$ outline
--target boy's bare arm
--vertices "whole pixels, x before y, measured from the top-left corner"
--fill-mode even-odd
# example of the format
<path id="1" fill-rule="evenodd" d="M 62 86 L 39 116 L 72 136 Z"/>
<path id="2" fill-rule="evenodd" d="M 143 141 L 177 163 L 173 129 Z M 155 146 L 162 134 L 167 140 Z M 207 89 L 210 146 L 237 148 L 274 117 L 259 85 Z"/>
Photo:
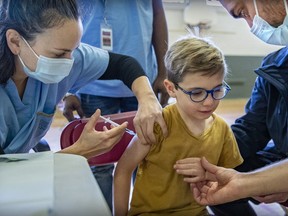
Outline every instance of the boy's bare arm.
<path id="1" fill-rule="evenodd" d="M 129 199 L 132 174 L 138 165 L 146 156 L 150 149 L 150 145 L 145 145 L 141 144 L 137 136 L 135 136 L 131 141 L 129 145 L 118 162 L 115 170 L 114 177 L 114 192 L 113 190 L 114 198 L 114 209 L 113 211 L 115 216 L 126 216 L 128 211 L 129 205 Z"/>

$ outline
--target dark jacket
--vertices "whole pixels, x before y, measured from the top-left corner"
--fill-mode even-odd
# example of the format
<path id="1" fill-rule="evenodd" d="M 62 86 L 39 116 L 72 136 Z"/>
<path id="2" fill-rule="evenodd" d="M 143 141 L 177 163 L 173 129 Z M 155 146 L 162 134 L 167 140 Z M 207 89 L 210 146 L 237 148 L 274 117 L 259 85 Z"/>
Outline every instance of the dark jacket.
<path id="1" fill-rule="evenodd" d="M 236 137 L 240 151 L 244 160 L 253 155 L 258 151 L 264 149 L 271 138 L 274 142 L 276 149 L 288 156 L 288 126 L 287 128 L 288 120 L 288 47 L 285 47 L 265 57 L 260 68 L 255 70 L 258 76 L 255 83 L 251 96 L 245 108 L 245 115 L 237 119 L 231 127 Z"/>

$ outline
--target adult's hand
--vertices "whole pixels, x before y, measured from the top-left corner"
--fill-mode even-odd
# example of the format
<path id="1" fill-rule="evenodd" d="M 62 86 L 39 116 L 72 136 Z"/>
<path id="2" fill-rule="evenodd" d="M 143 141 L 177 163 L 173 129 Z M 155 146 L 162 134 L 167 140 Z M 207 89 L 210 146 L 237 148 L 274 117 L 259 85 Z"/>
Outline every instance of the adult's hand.
<path id="1" fill-rule="evenodd" d="M 81 103 L 78 97 L 74 95 L 68 95 L 70 96 L 66 96 L 63 100 L 64 105 L 63 114 L 64 116 L 69 122 L 74 120 L 75 118 L 73 112 L 76 111 L 80 118 L 82 118 L 84 117 L 84 113 L 81 107 Z"/>
<path id="2" fill-rule="evenodd" d="M 167 131 L 167 127 L 162 114 L 162 108 L 160 104 L 154 94 L 153 95 L 152 97 L 151 97 L 147 95 L 145 103 L 139 103 L 138 110 L 134 119 L 133 122 L 137 135 L 140 140 L 142 144 L 152 144 L 156 142 L 156 139 L 153 131 L 154 125 L 157 122 L 160 126 L 165 137 L 168 133 Z"/>
<path id="3" fill-rule="evenodd" d="M 166 124 L 162 115 L 162 108 L 154 93 L 148 80 L 146 76 L 142 76 L 134 80 L 132 84 L 132 90 L 137 98 L 138 102 L 138 110 L 134 119 L 133 122 L 137 135 L 140 140 L 142 144 L 151 144 L 156 142 L 155 136 L 153 132 L 154 124 L 158 123 L 162 130 L 164 136 L 167 136 L 168 133 Z"/>
<path id="4" fill-rule="evenodd" d="M 118 143 L 125 132 L 125 128 L 127 128 L 128 122 L 123 122 L 120 126 L 114 127 L 114 126 L 109 129 L 105 126 L 103 131 L 96 131 L 95 126 L 100 115 L 100 111 L 98 108 L 95 113 L 91 116 L 89 120 L 86 124 L 78 140 L 71 146 L 60 151 L 62 153 L 67 153 L 81 155 L 88 159 L 94 156 L 102 154 L 109 151 L 113 148 L 116 143 Z"/>
<path id="5" fill-rule="evenodd" d="M 237 184 L 238 184 L 237 178 L 239 173 L 233 169 L 228 169 L 221 167 L 216 166 L 208 162 L 206 159 L 202 158 L 201 163 L 203 167 L 209 174 L 209 178 L 212 178 L 205 181 L 198 182 L 190 184 L 193 194 L 194 198 L 199 204 L 204 205 L 213 205 L 220 204 L 236 200 L 242 198 Z"/>

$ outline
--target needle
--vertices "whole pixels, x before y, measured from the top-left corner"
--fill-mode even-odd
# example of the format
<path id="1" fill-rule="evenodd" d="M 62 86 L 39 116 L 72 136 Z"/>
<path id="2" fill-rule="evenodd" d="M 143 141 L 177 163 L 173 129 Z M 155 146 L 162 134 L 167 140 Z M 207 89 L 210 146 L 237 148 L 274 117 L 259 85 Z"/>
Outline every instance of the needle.
<path id="1" fill-rule="evenodd" d="M 115 126 L 119 126 L 119 124 L 115 122 L 108 118 L 104 117 L 100 115 L 101 120 L 102 119 L 106 121 L 104 122 L 107 122 Z M 126 128 L 125 131 L 129 134 L 134 136 L 137 134 L 135 132 L 131 130 Z"/>

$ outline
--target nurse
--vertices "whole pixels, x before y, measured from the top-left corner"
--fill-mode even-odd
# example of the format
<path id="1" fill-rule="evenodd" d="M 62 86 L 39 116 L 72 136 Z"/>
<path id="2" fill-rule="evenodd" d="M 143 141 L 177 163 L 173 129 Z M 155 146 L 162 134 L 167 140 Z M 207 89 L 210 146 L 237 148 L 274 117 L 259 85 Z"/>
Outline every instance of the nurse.
<path id="1" fill-rule="evenodd" d="M 81 44 L 82 26 L 79 16 L 76 0 L 3 0 L 0 10 L 0 94 L 1 101 L 0 108 L 0 146 L 5 153 L 24 153 L 33 148 L 46 133 L 50 127 L 56 106 L 68 90 L 75 92 L 84 85 L 96 79 L 120 79 L 133 91 L 139 103 L 138 111 L 134 121 L 136 131 L 143 144 L 153 142 L 155 138 L 151 126 L 157 122 L 161 127 L 164 133 L 167 134 L 166 126 L 162 116 L 161 106 L 155 96 L 142 68 L 133 58 L 108 52 L 85 44 Z M 100 115 L 100 110 L 97 110 L 87 124 L 79 140 L 72 146 L 60 151 L 61 152 L 81 155 L 87 158 L 106 152 L 112 148 L 122 136 L 128 123 L 109 129 L 105 128 L 104 132 L 95 131 L 94 127 Z"/>

